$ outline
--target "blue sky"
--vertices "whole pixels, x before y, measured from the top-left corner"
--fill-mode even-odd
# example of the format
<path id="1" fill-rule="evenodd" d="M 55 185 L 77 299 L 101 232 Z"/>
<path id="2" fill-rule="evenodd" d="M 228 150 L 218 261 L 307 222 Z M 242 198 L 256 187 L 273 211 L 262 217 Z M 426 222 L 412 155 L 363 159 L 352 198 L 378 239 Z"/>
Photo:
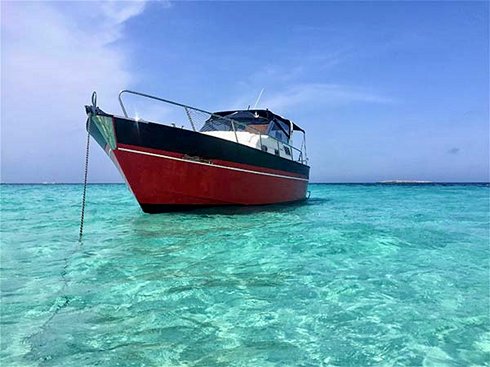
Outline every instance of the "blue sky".
<path id="1" fill-rule="evenodd" d="M 88 103 L 92 89 L 98 91 L 100 106 L 109 112 L 120 113 L 116 100 L 118 90 L 129 87 L 211 110 L 244 108 L 253 103 L 263 87 L 264 92 L 259 105 L 291 119 L 307 130 L 312 182 L 367 182 L 390 179 L 412 179 L 439 181 L 489 181 L 489 6 L 487 2 L 109 2 L 54 2 L 34 3 L 2 2 L 2 152 L 2 182 L 79 182 L 83 179 L 84 121 L 83 104 Z M 95 182 L 121 182 L 119 174 L 98 146 L 93 144 L 89 180 Z"/>

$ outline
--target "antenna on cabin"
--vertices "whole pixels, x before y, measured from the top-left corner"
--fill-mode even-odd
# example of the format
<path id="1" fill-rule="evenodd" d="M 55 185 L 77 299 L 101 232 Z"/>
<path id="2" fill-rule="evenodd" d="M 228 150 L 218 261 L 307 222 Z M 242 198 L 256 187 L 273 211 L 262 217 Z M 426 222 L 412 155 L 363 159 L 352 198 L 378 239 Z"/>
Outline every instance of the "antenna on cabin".
<path id="1" fill-rule="evenodd" d="M 254 106 L 254 108 L 255 110 L 259 102 L 261 97 L 264 90 L 264 88 L 261 89 L 263 90 L 261 90 L 257 99 Z"/>

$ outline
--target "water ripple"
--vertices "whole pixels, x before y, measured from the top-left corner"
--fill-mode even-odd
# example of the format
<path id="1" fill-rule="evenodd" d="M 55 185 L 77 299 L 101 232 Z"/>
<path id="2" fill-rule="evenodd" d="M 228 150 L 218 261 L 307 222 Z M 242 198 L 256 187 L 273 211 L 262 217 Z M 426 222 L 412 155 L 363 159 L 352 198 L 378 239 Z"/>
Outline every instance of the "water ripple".
<path id="1" fill-rule="evenodd" d="M 74 366 L 156 365 L 175 366 L 380 366 L 490 365 L 489 269 L 489 185 L 417 186 L 350 185 L 311 185 L 312 199 L 300 205 L 198 211 L 182 214 L 144 215 L 123 185 L 93 185 L 89 186 L 84 241 L 77 243 L 81 185 L 1 185 L 2 293 L 0 357 L 3 365 Z"/>

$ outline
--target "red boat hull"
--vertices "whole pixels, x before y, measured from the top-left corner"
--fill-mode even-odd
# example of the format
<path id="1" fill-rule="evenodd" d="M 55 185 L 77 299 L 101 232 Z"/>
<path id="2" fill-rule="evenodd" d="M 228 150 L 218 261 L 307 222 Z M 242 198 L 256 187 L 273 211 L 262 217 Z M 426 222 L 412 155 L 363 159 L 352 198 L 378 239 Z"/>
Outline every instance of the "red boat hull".
<path id="1" fill-rule="evenodd" d="M 194 206 L 201 205 L 259 205 L 297 201 L 305 198 L 307 187 L 307 180 L 289 173 L 246 165 L 223 161 L 202 162 L 186 159 L 185 155 L 152 149 L 119 144 L 118 148 L 113 152 L 119 166 L 138 202 L 147 211 L 159 211 L 167 206 L 175 206 L 190 205 Z"/>
<path id="2" fill-rule="evenodd" d="M 258 205 L 294 202 L 306 199 L 309 167 L 256 149 L 195 132 L 151 123 L 139 123 L 133 120 L 105 116 L 104 119 L 95 120 L 90 130 L 91 134 L 106 151 L 120 171 L 144 212 L 152 213 L 201 207 L 232 205 Z"/>

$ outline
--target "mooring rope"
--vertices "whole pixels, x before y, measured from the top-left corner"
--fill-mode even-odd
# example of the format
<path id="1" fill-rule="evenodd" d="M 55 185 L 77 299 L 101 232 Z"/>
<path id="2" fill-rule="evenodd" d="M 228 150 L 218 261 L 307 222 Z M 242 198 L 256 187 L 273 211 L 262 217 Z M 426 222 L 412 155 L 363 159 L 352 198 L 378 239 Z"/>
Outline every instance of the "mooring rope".
<path id="1" fill-rule="evenodd" d="M 83 233 L 84 217 L 85 212 L 86 196 L 87 181 L 88 173 L 89 154 L 90 138 L 90 133 L 91 117 L 90 114 L 87 120 L 87 133 L 86 152 L 85 157 L 84 178 L 83 193 L 82 198 L 81 217 L 80 222 L 79 241 L 81 241 Z"/>

